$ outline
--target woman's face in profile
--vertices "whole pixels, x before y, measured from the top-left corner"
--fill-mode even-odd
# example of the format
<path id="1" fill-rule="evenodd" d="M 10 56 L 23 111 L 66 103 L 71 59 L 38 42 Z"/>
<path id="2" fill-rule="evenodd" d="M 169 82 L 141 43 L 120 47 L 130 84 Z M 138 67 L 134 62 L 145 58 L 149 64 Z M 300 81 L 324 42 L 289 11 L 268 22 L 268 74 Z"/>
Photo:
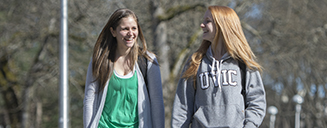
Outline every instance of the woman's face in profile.
<path id="1" fill-rule="evenodd" d="M 203 31 L 203 40 L 207 40 L 208 41 L 213 42 L 216 32 L 216 27 L 211 13 L 210 10 L 207 10 L 205 13 L 203 21 L 204 22 L 200 24 L 202 25 L 200 25 Z"/>

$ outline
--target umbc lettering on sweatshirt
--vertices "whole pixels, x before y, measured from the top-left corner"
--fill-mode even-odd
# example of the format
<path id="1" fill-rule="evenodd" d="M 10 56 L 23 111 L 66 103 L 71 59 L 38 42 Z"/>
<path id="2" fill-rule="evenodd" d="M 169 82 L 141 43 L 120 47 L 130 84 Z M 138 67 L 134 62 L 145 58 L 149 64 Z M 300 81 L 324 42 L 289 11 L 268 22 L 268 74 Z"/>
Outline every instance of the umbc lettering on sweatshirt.
<path id="1" fill-rule="evenodd" d="M 224 69 L 223 71 L 222 69 L 219 75 L 217 70 L 215 73 L 203 72 L 199 74 L 199 77 L 201 85 L 201 89 L 205 89 L 209 88 L 210 84 L 209 85 L 210 76 L 212 79 L 216 79 L 218 83 L 219 82 L 222 83 L 223 86 L 235 86 L 237 85 L 237 81 L 235 79 L 234 81 L 232 76 L 237 76 L 238 74 L 239 73 L 235 70 L 231 70 L 233 69 L 228 70 Z M 213 86 L 218 87 L 218 85 L 216 84 Z M 222 80 L 222 82 L 219 81 Z M 233 77 L 236 78 L 238 77 Z M 221 78 L 218 78 L 219 77 Z"/>

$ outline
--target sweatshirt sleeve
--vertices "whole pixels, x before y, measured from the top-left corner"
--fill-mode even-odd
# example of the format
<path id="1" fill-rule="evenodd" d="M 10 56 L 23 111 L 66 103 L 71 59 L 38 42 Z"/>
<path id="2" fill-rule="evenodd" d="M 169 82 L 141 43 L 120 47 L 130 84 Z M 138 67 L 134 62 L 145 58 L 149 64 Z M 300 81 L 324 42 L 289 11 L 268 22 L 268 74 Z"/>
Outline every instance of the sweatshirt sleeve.
<path id="1" fill-rule="evenodd" d="M 245 117 L 244 128 L 248 128 L 259 127 L 261 124 L 264 118 L 266 111 L 266 97 L 264 87 L 260 73 L 257 71 L 247 71 L 246 78 L 246 99 L 245 97 L 246 102 Z"/>
<path id="2" fill-rule="evenodd" d="M 171 123 L 171 127 L 174 128 L 189 128 L 190 123 L 191 123 L 194 111 L 194 98 L 195 92 L 194 83 L 192 78 L 187 79 L 183 78 L 181 78 L 178 83 L 178 84 L 174 101 L 172 113 Z M 185 66 L 184 69 L 182 73 L 183 74 L 185 70 Z"/>
<path id="3" fill-rule="evenodd" d="M 91 120 L 94 110 L 93 112 L 93 107 L 95 96 L 95 88 L 96 90 L 94 79 L 92 73 L 92 60 L 89 64 L 87 72 L 87 74 L 85 86 L 85 93 L 83 103 L 83 122 L 84 128 L 89 127 L 90 127 Z"/>
<path id="4" fill-rule="evenodd" d="M 150 62 L 148 62 L 147 79 L 148 83 L 149 95 L 151 107 L 151 112 L 152 126 L 155 128 L 164 128 L 165 120 L 164 105 L 163 101 L 162 86 L 160 69 L 159 65 L 154 64 Z M 154 60 L 157 64 L 158 63 L 156 58 L 153 55 L 153 62 Z"/>

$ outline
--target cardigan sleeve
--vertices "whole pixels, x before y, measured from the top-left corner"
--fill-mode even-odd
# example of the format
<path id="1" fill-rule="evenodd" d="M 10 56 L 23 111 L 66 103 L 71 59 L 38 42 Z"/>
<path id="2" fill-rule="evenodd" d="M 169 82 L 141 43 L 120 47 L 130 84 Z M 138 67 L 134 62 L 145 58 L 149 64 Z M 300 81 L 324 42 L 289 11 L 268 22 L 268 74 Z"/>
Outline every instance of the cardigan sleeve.
<path id="1" fill-rule="evenodd" d="M 160 68 L 158 64 L 157 60 L 153 54 L 149 54 L 152 59 L 153 57 L 153 61 L 157 63 L 157 64 L 151 63 L 153 62 L 148 61 L 147 70 L 147 85 L 149 93 L 150 102 L 151 108 L 151 112 L 152 126 L 155 128 L 164 128 L 165 120 L 164 105 L 163 101 L 162 84 L 161 77 Z"/>
<path id="2" fill-rule="evenodd" d="M 92 118 L 94 113 L 93 106 L 95 98 L 96 84 L 96 82 L 93 82 L 94 80 L 92 73 L 92 59 L 91 62 L 89 64 L 87 72 L 85 87 L 85 91 L 83 103 L 83 122 L 84 128 L 90 127 L 91 123 L 91 118 Z"/>

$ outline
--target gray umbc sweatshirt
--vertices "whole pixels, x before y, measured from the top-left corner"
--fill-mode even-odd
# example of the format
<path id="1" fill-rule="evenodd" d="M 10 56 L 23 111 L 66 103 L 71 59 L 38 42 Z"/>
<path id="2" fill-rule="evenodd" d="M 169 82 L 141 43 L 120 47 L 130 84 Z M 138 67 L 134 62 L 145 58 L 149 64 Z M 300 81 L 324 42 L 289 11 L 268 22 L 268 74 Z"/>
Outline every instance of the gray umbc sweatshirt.
<path id="1" fill-rule="evenodd" d="M 211 49 L 210 46 L 202 60 L 197 73 L 196 82 L 196 88 L 194 88 L 194 82 L 192 78 L 187 79 L 181 78 L 178 83 L 173 107 L 171 124 L 172 128 L 188 128 L 191 124 L 191 128 L 252 128 L 259 127 L 262 122 L 265 115 L 266 107 L 266 97 L 263 83 L 259 72 L 246 69 L 246 79 L 245 84 L 246 90 L 244 99 L 242 92 L 242 81 L 241 70 L 238 64 L 239 61 L 235 60 L 226 53 L 221 60 L 215 60 L 212 56 Z M 187 64 L 182 72 L 182 75 L 187 68 Z"/>

